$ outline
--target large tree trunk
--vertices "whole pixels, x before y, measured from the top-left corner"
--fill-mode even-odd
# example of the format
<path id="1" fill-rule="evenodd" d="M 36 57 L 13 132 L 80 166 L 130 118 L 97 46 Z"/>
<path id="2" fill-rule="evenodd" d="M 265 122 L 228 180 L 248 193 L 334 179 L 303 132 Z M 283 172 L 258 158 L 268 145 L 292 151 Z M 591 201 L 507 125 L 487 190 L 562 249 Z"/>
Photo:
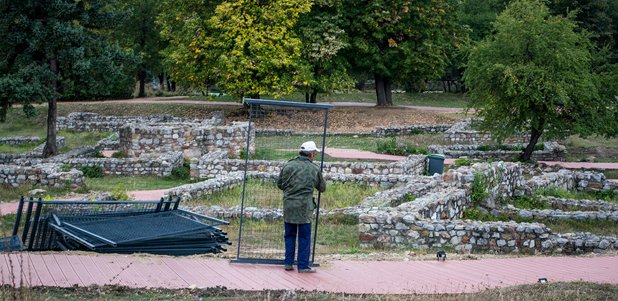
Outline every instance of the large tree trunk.
<path id="1" fill-rule="evenodd" d="M 0 99 L 0 122 L 2 123 L 6 122 L 7 115 L 9 106 L 8 98 L 4 97 L 3 97 L 1 98 Z"/>
<path id="2" fill-rule="evenodd" d="M 317 103 L 317 94 L 318 94 L 317 90 L 314 89 L 311 93 L 310 96 L 310 103 Z"/>
<path id="3" fill-rule="evenodd" d="M 545 121 L 542 121 L 539 127 L 539 129 L 532 127 L 531 132 L 530 139 L 528 144 L 524 150 L 521 157 L 522 161 L 529 161 L 531 160 L 531 156 L 538 141 L 543 132 L 544 122 Z"/>
<path id="4" fill-rule="evenodd" d="M 146 71 L 145 69 L 141 69 L 139 73 L 139 90 L 138 97 L 145 97 L 145 87 L 146 75 Z"/>
<path id="5" fill-rule="evenodd" d="M 57 76 L 58 72 L 57 59 L 50 59 L 50 68 L 55 78 L 52 81 L 52 94 L 48 100 L 48 106 L 47 129 L 47 136 L 46 143 L 43 150 L 42 156 L 46 158 L 54 155 L 58 153 L 56 139 L 56 125 L 57 107 L 56 94 L 58 90 L 58 85 Z"/>
<path id="6" fill-rule="evenodd" d="M 377 106 L 392 106 L 392 99 L 391 84 L 389 79 L 381 75 L 375 74 L 375 84 L 377 100 Z"/>

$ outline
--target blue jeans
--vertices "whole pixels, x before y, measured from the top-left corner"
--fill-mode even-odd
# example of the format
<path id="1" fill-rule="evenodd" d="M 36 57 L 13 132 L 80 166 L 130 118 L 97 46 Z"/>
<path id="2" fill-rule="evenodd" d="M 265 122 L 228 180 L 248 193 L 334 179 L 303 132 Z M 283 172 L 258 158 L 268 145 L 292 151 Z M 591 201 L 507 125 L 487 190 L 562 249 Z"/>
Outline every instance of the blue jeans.
<path id="1" fill-rule="evenodd" d="M 285 230 L 284 234 L 285 242 L 285 265 L 293 265 L 296 245 L 296 239 L 298 235 L 298 257 L 297 259 L 298 269 L 305 269 L 309 268 L 310 243 L 311 239 L 311 223 L 303 224 L 297 224 L 285 223 Z"/>

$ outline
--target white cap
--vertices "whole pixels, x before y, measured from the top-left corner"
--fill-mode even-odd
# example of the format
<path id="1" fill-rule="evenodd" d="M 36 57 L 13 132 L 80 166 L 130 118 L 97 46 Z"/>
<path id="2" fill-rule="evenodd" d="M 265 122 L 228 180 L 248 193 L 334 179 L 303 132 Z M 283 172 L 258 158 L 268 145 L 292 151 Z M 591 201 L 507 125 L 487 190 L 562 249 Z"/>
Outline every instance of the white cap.
<path id="1" fill-rule="evenodd" d="M 305 151 L 310 152 L 315 151 L 320 152 L 319 148 L 318 150 L 314 141 L 307 141 L 302 144 L 300 148 L 301 151 Z"/>

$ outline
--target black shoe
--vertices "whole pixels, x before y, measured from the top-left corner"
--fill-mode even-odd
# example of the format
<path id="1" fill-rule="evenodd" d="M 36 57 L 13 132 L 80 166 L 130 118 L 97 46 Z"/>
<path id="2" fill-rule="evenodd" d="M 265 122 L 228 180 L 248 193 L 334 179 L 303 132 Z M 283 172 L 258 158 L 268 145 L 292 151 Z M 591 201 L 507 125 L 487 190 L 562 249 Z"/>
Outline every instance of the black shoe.
<path id="1" fill-rule="evenodd" d="M 285 265 L 285 269 L 286 271 L 290 271 L 294 270 L 293 265 Z"/>

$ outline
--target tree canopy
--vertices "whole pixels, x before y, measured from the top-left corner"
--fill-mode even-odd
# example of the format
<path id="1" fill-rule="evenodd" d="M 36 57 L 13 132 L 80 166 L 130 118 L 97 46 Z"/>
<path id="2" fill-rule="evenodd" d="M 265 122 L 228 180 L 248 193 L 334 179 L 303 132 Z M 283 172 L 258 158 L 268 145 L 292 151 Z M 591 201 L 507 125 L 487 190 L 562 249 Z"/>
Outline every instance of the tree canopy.
<path id="1" fill-rule="evenodd" d="M 48 129 L 44 155 L 48 156 L 57 153 L 56 142 L 56 100 L 60 97 L 66 99 L 96 99 L 132 92 L 134 83 L 131 76 L 133 64 L 137 62 L 136 58 L 108 40 L 109 29 L 121 21 L 107 1 L 55 0 L 46 1 L 28 0 L 10 0 L 0 2 L 0 45 L 3 56 L 0 60 L 0 101 L 5 114 L 10 103 L 20 103 L 26 108 L 32 103 L 48 101 Z"/>
<path id="2" fill-rule="evenodd" d="M 457 35 L 453 18 L 457 2 L 448 0 L 425 0 L 419 1 L 397 0 L 362 1 L 354 0 L 344 0 L 345 9 L 344 14 L 346 23 L 343 29 L 348 33 L 351 45 L 348 49 L 346 55 L 350 63 L 359 71 L 370 73 L 374 76 L 376 86 L 377 104 L 381 106 L 392 106 L 391 85 L 396 82 L 415 81 L 440 76 L 447 61 L 447 52 L 446 48 L 456 44 Z"/>
<path id="3" fill-rule="evenodd" d="M 585 33 L 577 29 L 576 23 L 570 18 L 550 15 L 549 10 L 542 1 L 515 1 L 500 14 L 494 24 L 495 35 L 487 37 L 471 49 L 464 76 L 472 99 L 471 106 L 477 110 L 477 114 L 484 119 L 482 125 L 500 139 L 507 137 L 519 131 L 530 132 L 530 140 L 523 154 L 523 160 L 529 160 L 533 150 L 542 134 L 550 138 L 558 138 L 577 133 L 584 135 L 601 132 L 609 112 L 615 111 L 615 103 L 601 101 L 594 75 L 591 70 L 591 44 Z"/>

